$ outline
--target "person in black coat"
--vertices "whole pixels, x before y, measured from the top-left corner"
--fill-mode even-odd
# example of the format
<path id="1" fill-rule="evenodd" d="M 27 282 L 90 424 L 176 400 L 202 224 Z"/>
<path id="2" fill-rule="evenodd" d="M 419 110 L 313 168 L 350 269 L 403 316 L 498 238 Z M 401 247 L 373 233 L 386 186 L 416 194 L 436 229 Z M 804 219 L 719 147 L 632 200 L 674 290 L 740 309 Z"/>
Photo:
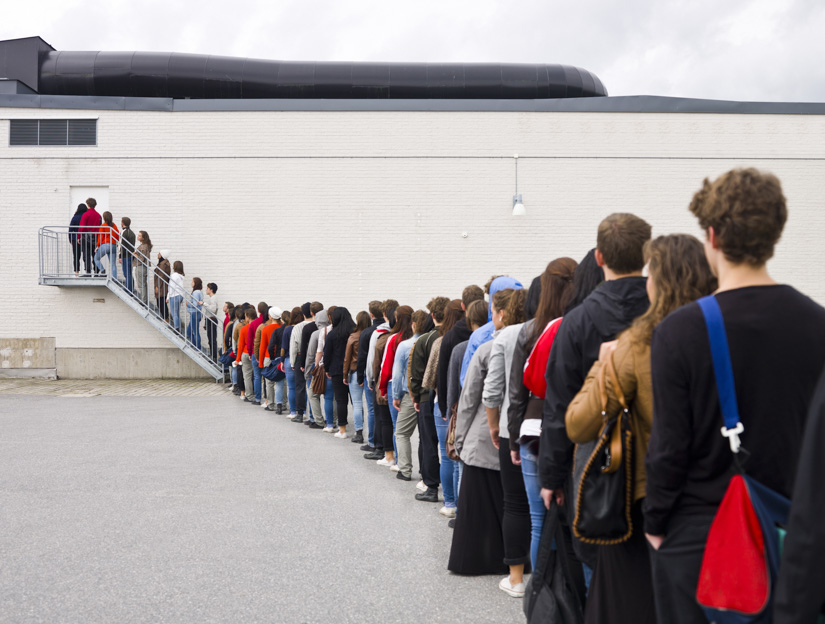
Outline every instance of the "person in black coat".
<path id="1" fill-rule="evenodd" d="M 77 206 L 76 211 L 71 219 L 68 236 L 72 248 L 73 260 L 73 266 L 75 277 L 79 276 L 81 253 L 82 248 L 79 228 L 80 222 L 87 209 L 86 204 L 82 203 Z"/>
<path id="2" fill-rule="evenodd" d="M 335 307 L 331 319 L 333 328 L 327 336 L 324 346 L 324 368 L 328 378 L 332 380 L 333 387 L 337 409 L 339 432 L 333 435 L 338 438 L 347 438 L 346 432 L 349 396 L 348 386 L 345 382 L 343 366 L 348 338 L 353 332 L 356 325 L 346 307 Z"/>
<path id="3" fill-rule="evenodd" d="M 568 405 L 581 388 L 588 372 L 598 358 L 601 344 L 613 340 L 649 307 L 645 278 L 641 275 L 644 264 L 644 246 L 651 236 L 651 226 L 636 215 L 619 213 L 609 216 L 599 224 L 595 258 L 604 271 L 605 282 L 598 287 L 577 307 L 564 316 L 552 346 L 546 370 L 547 387 L 543 412 L 539 454 L 539 478 L 542 498 L 549 510 L 551 496 L 560 505 L 564 505 L 566 488 L 575 490 L 572 475 L 574 445 L 566 435 L 565 416 Z M 591 569 L 595 563 L 595 549 L 577 544 L 577 554 Z M 583 446 L 579 456 L 587 458 L 595 442 Z"/>
<path id="4" fill-rule="evenodd" d="M 825 476 L 825 454 L 821 451 L 825 445 L 825 371 L 823 371 L 812 401 L 804 434 L 802 450 L 797 470 L 790 517 L 775 597 L 774 624 L 809 624 L 817 621 L 818 614 L 825 613 L 825 512 L 825 498 L 822 494 L 822 481 Z"/>

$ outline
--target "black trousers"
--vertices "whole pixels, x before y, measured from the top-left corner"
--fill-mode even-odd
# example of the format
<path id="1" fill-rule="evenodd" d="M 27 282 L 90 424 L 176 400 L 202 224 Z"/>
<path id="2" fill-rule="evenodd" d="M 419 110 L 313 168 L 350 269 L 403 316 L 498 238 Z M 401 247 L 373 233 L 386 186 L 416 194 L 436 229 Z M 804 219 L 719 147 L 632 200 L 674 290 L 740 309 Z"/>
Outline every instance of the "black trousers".
<path id="1" fill-rule="evenodd" d="M 306 409 L 307 394 L 306 391 L 306 378 L 304 372 L 300 367 L 297 366 L 293 369 L 294 371 L 296 402 L 296 410 L 298 414 L 303 415 Z"/>
<path id="2" fill-rule="evenodd" d="M 348 413 L 349 392 L 348 387 L 344 382 L 343 374 L 332 375 L 333 388 L 335 401 L 337 405 L 337 417 L 339 426 L 346 426 L 348 423 L 347 417 Z"/>
<path id="3" fill-rule="evenodd" d="M 508 565 L 518 565 L 523 564 L 529 567 L 530 562 L 531 528 L 530 510 L 523 479 L 521 467 L 513 464 L 511 459 L 508 439 L 501 438 L 499 446 L 500 469 L 499 473 L 503 492 L 503 507 L 502 532 L 504 547 L 504 563 Z"/>
<path id="4" fill-rule="evenodd" d="M 213 317 L 209 317 L 205 319 L 207 337 L 208 341 L 210 358 L 213 362 L 217 360 L 217 319 Z"/>
<path id="5" fill-rule="evenodd" d="M 440 481 L 440 467 L 439 456 L 440 452 L 434 419 L 433 410 L 434 397 L 432 392 L 425 392 L 421 397 L 420 410 L 418 414 L 419 440 L 419 462 L 422 479 L 428 488 L 438 488 Z"/>
<path id="6" fill-rule="evenodd" d="M 82 251 L 81 250 L 81 243 L 77 239 L 77 237 L 73 235 L 70 240 L 72 246 L 73 266 L 74 272 L 77 273 L 80 271 L 80 263 Z"/>
<path id="7" fill-rule="evenodd" d="M 168 305 L 164 296 L 157 296 L 156 299 L 160 317 L 168 322 L 169 318 Z"/>
<path id="8" fill-rule="evenodd" d="M 94 253 L 95 249 L 94 234 L 90 234 L 81 234 L 82 238 L 81 242 L 82 246 L 82 250 L 85 272 L 90 274 L 94 272 L 96 273 L 96 268 L 93 262 Z"/>
<path id="9" fill-rule="evenodd" d="M 373 391 L 373 412 L 374 416 L 373 425 L 373 432 L 374 448 L 379 452 L 383 452 L 384 447 L 383 442 L 383 431 L 380 420 L 380 409 L 382 407 L 378 404 L 377 399 L 378 392 Z"/>
<path id="10" fill-rule="evenodd" d="M 394 451 L 393 440 L 393 429 L 391 416 L 389 406 L 380 404 L 376 402 L 375 410 L 376 444 L 376 448 L 378 448 L 379 440 L 379 434 L 384 453 Z M 376 387 L 376 396 L 380 391 Z"/>
<path id="11" fill-rule="evenodd" d="M 707 624 L 707 619 L 695 599 L 697 586 L 708 533 L 713 519 L 712 515 L 693 515 L 689 516 L 675 516 L 670 519 L 667 534 L 658 552 L 649 547 L 657 621 L 678 624 Z"/>

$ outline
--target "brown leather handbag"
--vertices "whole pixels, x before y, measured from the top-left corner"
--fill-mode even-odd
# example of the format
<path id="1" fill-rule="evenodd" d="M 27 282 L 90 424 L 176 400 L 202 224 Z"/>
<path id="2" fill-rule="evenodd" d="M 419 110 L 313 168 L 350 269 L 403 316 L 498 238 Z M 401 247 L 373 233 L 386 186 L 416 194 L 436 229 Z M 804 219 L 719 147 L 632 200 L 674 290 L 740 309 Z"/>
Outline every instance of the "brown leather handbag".
<path id="1" fill-rule="evenodd" d="M 318 395 L 325 395 L 327 379 L 323 363 L 319 363 L 314 369 L 310 387 L 313 394 Z"/>
<path id="2" fill-rule="evenodd" d="M 459 461 L 460 459 L 459 455 L 455 447 L 455 433 L 457 421 L 457 404 L 451 408 L 451 413 L 448 425 L 447 434 L 445 445 L 448 457 L 454 461 Z"/>

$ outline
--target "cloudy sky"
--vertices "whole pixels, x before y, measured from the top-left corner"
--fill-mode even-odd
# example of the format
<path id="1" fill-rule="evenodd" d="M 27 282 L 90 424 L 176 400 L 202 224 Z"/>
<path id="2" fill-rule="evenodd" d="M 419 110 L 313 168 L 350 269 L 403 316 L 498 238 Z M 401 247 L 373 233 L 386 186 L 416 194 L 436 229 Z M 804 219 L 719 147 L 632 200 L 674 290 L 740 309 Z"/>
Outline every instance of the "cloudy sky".
<path id="1" fill-rule="evenodd" d="M 190 2 L 169 0 L 36 0 L 10 3 L 3 8 L 0 39 L 39 35 L 58 50 L 126 50 L 186 52 L 286 60 L 509 62 L 564 63 L 583 67 L 599 75 L 611 95 L 643 94 L 756 101 L 825 101 L 825 0 L 507 0 L 421 0 L 402 2 L 367 0 L 251 0 Z"/>

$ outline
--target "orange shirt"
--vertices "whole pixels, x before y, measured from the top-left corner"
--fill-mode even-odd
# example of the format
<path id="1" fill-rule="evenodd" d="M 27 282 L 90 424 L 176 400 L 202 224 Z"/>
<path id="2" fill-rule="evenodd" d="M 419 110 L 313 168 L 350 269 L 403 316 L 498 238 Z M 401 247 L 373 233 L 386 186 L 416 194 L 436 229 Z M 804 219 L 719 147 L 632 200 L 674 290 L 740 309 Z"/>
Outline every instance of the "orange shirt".
<path id="1" fill-rule="evenodd" d="M 107 243 L 111 243 L 117 245 L 120 238 L 119 231 L 116 225 L 111 226 L 111 231 L 109 226 L 102 224 L 98 230 L 97 245 L 100 246 Z"/>
<path id="2" fill-rule="evenodd" d="M 275 322 L 268 325 L 265 325 L 262 330 L 259 353 L 259 366 L 263 366 L 263 363 L 268 356 L 268 346 L 273 332 L 282 325 L 277 322 Z"/>
<path id="3" fill-rule="evenodd" d="M 239 332 L 238 349 L 236 357 L 236 362 L 240 363 L 242 354 L 246 352 L 246 346 L 249 327 L 248 323 L 242 327 Z"/>

